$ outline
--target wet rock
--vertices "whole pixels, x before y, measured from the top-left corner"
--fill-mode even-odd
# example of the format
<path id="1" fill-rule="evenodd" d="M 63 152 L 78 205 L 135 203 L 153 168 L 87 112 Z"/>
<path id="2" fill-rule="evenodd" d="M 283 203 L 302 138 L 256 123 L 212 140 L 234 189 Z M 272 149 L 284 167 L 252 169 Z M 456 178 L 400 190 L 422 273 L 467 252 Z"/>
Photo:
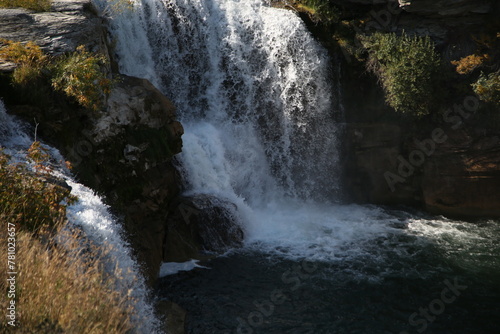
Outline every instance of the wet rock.
<path id="1" fill-rule="evenodd" d="M 483 216 L 500 217 L 499 195 L 500 183 L 500 135 L 492 135 L 480 138 L 475 136 L 474 140 L 464 132 L 459 132 L 442 146 L 437 148 L 424 167 L 422 181 L 422 190 L 424 203 L 427 210 L 435 213 L 459 217 L 474 217 Z"/>
<path id="2" fill-rule="evenodd" d="M 209 195 L 197 195 L 195 196 L 179 198 L 168 221 L 164 250 L 164 261 L 169 262 L 183 262 L 195 258 L 203 258 L 206 252 L 210 252 L 221 253 L 231 248 L 240 247 L 242 244 L 244 234 L 239 224 L 239 217 L 236 205 L 228 201 Z"/>
<path id="3" fill-rule="evenodd" d="M 186 316 L 187 312 L 182 307 L 175 303 L 170 301 L 161 301 L 157 303 L 157 309 L 161 316 L 165 318 L 165 332 L 171 334 L 185 334 Z"/>

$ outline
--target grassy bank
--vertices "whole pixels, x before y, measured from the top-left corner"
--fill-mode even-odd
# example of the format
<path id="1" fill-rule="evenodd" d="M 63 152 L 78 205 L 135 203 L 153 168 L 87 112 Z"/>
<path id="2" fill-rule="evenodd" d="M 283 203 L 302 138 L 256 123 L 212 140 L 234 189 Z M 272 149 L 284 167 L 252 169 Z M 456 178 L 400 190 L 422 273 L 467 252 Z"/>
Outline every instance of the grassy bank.
<path id="1" fill-rule="evenodd" d="M 0 218 L 1 224 L 0 239 L 3 263 L 0 267 L 0 286 L 6 298 L 1 299 L 0 306 L 4 313 L 16 315 L 10 318 L 4 315 L 0 324 L 0 333 L 128 333 L 132 326 L 130 318 L 132 312 L 130 300 L 116 291 L 114 287 L 119 275 L 111 275 L 104 273 L 101 257 L 106 254 L 105 246 L 82 245 L 78 231 L 71 231 L 67 228 L 66 211 L 66 204 L 76 200 L 66 187 L 49 175 L 50 169 L 45 162 L 47 157 L 39 143 L 35 143 L 28 154 L 28 161 L 36 167 L 34 171 L 25 164 L 13 164 L 7 155 L 0 151 Z M 12 310 L 14 305 L 15 312 L 8 311 L 9 306 Z"/>

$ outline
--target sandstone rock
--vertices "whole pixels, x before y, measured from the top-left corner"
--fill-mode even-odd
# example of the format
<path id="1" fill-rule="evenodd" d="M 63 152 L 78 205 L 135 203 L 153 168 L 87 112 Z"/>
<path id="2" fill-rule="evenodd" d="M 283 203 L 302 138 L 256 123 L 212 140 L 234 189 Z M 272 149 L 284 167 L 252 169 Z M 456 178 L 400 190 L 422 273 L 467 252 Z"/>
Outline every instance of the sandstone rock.
<path id="1" fill-rule="evenodd" d="M 165 241 L 165 248 L 164 261 L 169 262 L 183 262 L 195 258 L 203 257 L 203 252 L 213 252 L 220 253 L 232 248 L 242 246 L 243 232 L 241 228 L 238 224 L 239 219 L 236 206 L 232 202 L 207 195 L 195 195 L 195 196 L 179 198 L 168 223 L 168 229 Z"/>

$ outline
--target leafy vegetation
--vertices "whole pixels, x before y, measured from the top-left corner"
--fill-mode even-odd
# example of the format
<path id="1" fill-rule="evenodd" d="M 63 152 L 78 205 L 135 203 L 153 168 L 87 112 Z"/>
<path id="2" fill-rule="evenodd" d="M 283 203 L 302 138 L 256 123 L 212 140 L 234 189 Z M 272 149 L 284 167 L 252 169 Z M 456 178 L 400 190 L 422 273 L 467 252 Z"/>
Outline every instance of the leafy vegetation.
<path id="1" fill-rule="evenodd" d="M 83 106 L 92 110 L 98 110 L 102 105 L 105 95 L 109 94 L 111 86 L 111 80 L 107 78 L 101 70 L 101 65 L 106 64 L 106 57 L 99 55 L 95 55 L 85 50 L 84 46 L 79 46 L 75 52 L 57 61 L 54 67 L 54 73 L 52 79 L 52 84 L 55 89 L 65 92 L 69 96 L 73 97 Z"/>
<path id="2" fill-rule="evenodd" d="M 368 53 L 367 68 L 377 75 L 385 91 L 387 103 L 397 111 L 412 113 L 418 116 L 429 114 L 435 100 L 436 93 L 435 89 L 440 67 L 440 58 L 435 50 L 433 42 L 427 37 L 408 36 L 404 32 L 400 37 L 393 33 L 377 33 L 371 36 L 363 38 L 362 42 Z"/>
<path id="3" fill-rule="evenodd" d="M 15 237 L 15 264 L 17 273 L 16 280 L 15 298 L 1 298 L 0 307 L 6 310 L 11 300 L 15 300 L 17 314 L 16 325 L 16 333 L 111 333 L 115 334 L 128 333 L 131 328 L 131 303 L 113 288 L 120 277 L 119 271 L 112 276 L 104 274 L 101 258 L 106 255 L 106 249 L 89 246 L 83 247 L 78 233 L 63 228 L 66 223 L 66 205 L 76 200 L 66 187 L 58 185 L 52 176 L 47 154 L 39 142 L 34 142 L 27 153 L 28 163 L 10 163 L 10 157 L 0 150 L 0 220 L 2 227 L 0 234 L 0 242 L 7 246 L 7 238 Z M 9 290 L 9 282 L 3 278 L 0 282 L 0 289 L 5 292 Z M 7 273 L 7 265 L 1 265 L 0 270 L 0 277 L 10 277 Z M 7 332 L 7 320 L 0 323 L 0 332 Z"/>
<path id="4" fill-rule="evenodd" d="M 481 74 L 476 82 L 472 84 L 473 89 L 480 99 L 486 102 L 490 102 L 500 106 L 500 72 L 498 71 L 486 75 L 482 72 Z"/>
<path id="5" fill-rule="evenodd" d="M 31 42 L 24 44 L 0 39 L 0 58 L 18 64 L 12 76 L 12 83 L 21 89 L 27 91 L 25 95 L 46 96 L 51 87 L 64 93 L 75 100 L 84 107 L 91 110 L 97 110 L 102 107 L 106 96 L 110 92 L 112 81 L 107 78 L 102 68 L 107 65 L 107 59 L 103 56 L 86 51 L 83 46 L 78 47 L 76 51 L 67 55 L 59 57 L 50 57 L 44 54 L 40 47 Z"/>
<path id="6" fill-rule="evenodd" d="M 58 227 L 64 221 L 66 214 L 66 205 L 72 203 L 75 199 L 67 188 L 48 181 L 51 177 L 44 163 L 48 159 L 48 155 L 41 146 L 39 142 L 34 142 L 30 148 L 27 157 L 30 162 L 34 164 L 35 172 L 30 171 L 26 164 L 10 164 L 8 156 L 0 152 L 0 217 L 2 217 L 2 222 L 8 222 L 16 224 L 28 231 L 36 233 L 41 229 L 49 228 L 53 229 Z"/>
<path id="7" fill-rule="evenodd" d="M 40 12 L 46 11 L 50 11 L 52 2 L 51 0 L 0 0 L 0 7 L 9 8 L 14 8 L 19 7 Z"/>
<path id="8" fill-rule="evenodd" d="M 18 42 L 14 42 L 3 39 L 0 42 L 0 58 L 17 64 L 18 65 L 13 74 L 13 83 L 22 86 L 26 86 L 30 83 L 35 82 L 42 76 L 42 69 L 48 65 L 49 63 L 48 57 L 44 54 L 39 46 L 32 42 L 29 42 L 24 45 Z"/>
<path id="9" fill-rule="evenodd" d="M 484 63 L 484 61 L 489 59 L 489 55 L 487 54 L 481 55 L 477 55 L 473 54 L 475 55 L 471 55 L 464 57 L 457 61 L 451 61 L 452 64 L 456 66 L 456 69 L 457 73 L 462 74 L 468 74 L 472 72 Z"/>
<path id="10" fill-rule="evenodd" d="M 326 0 L 299 0 L 295 2 L 295 6 L 300 10 L 308 12 L 313 19 L 321 21 L 324 23 L 331 23 L 339 21 L 339 11 L 330 1 Z"/>
<path id="11" fill-rule="evenodd" d="M 483 33 L 477 36 L 472 36 L 476 44 L 478 49 L 475 54 L 464 57 L 457 61 L 450 62 L 456 66 L 456 70 L 459 74 L 466 75 L 475 80 L 471 85 L 474 92 L 482 101 L 492 103 L 497 106 L 500 106 L 500 71 L 498 68 L 498 61 L 500 58 L 500 33 L 488 33 Z M 482 69 L 478 77 L 473 71 L 477 69 Z"/>

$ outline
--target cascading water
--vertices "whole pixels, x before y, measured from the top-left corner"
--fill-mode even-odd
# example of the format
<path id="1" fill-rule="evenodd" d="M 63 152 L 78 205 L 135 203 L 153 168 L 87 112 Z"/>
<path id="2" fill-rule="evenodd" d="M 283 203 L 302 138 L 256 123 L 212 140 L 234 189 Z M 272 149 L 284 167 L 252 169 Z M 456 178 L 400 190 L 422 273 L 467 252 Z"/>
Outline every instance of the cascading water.
<path id="1" fill-rule="evenodd" d="M 155 317 L 153 308 L 146 298 L 148 294 L 143 277 L 140 273 L 138 265 L 134 260 L 128 245 L 122 237 L 121 227 L 114 217 L 109 213 L 108 208 L 99 197 L 94 194 L 92 190 L 76 182 L 69 174 L 64 165 L 56 166 L 64 159 L 56 149 L 46 146 L 55 165 L 54 175 L 63 178 L 72 189 L 70 193 L 78 198 L 77 203 L 67 207 L 67 216 L 70 224 L 69 228 L 75 227 L 80 229 L 88 240 L 97 245 L 104 247 L 107 251 L 105 262 L 106 270 L 111 274 L 121 273 L 121 277 L 118 281 L 116 289 L 133 300 L 135 333 L 148 334 L 158 333 L 159 322 Z M 16 121 L 13 117 L 7 114 L 2 101 L 0 99 L 0 146 L 12 157 L 13 161 L 21 162 L 26 161 L 25 154 L 33 140 L 21 123 Z"/>
<path id="2" fill-rule="evenodd" d="M 118 38 L 117 49 L 120 56 L 121 70 L 125 73 L 147 78 L 158 85 L 174 102 L 186 131 L 184 138 L 184 153 L 181 157 L 187 188 L 194 192 L 212 193 L 231 198 L 243 198 L 250 203 L 273 201 L 277 198 L 316 199 L 324 200 L 331 199 L 337 190 L 337 159 L 336 128 L 333 118 L 335 111 L 326 52 L 312 38 L 296 15 L 288 11 L 277 11 L 264 5 L 261 0 L 241 1 L 179 1 L 144 1 L 141 5 L 141 12 L 117 23 L 116 31 L 119 37 L 132 35 L 141 25 L 144 31 L 137 36 L 135 51 L 129 52 L 129 43 Z M 138 58 L 139 49 L 144 51 Z"/>
<path id="3" fill-rule="evenodd" d="M 246 247 L 205 264 L 212 270 L 196 269 L 198 274 L 178 274 L 164 279 L 158 293 L 181 304 L 190 313 L 188 333 L 387 333 L 391 332 L 470 333 L 496 333 L 497 324 L 488 321 L 500 308 L 498 301 L 500 293 L 494 282 L 500 278 L 498 222 L 489 221 L 473 224 L 377 207 L 335 204 L 339 192 L 336 113 L 332 72 L 326 52 L 312 38 L 294 12 L 271 8 L 262 0 L 136 0 L 134 11 L 118 13 L 111 21 L 121 72 L 131 75 L 148 78 L 173 100 L 185 129 L 183 152 L 179 159 L 187 193 L 203 193 L 217 196 L 237 204 L 246 236 Z M 446 304 L 447 314 L 442 316 L 440 293 L 452 281 L 458 286 L 453 306 Z M 433 305 L 435 313 L 426 318 L 418 309 Z M 106 1 L 96 0 L 101 9 L 106 6 Z"/>

